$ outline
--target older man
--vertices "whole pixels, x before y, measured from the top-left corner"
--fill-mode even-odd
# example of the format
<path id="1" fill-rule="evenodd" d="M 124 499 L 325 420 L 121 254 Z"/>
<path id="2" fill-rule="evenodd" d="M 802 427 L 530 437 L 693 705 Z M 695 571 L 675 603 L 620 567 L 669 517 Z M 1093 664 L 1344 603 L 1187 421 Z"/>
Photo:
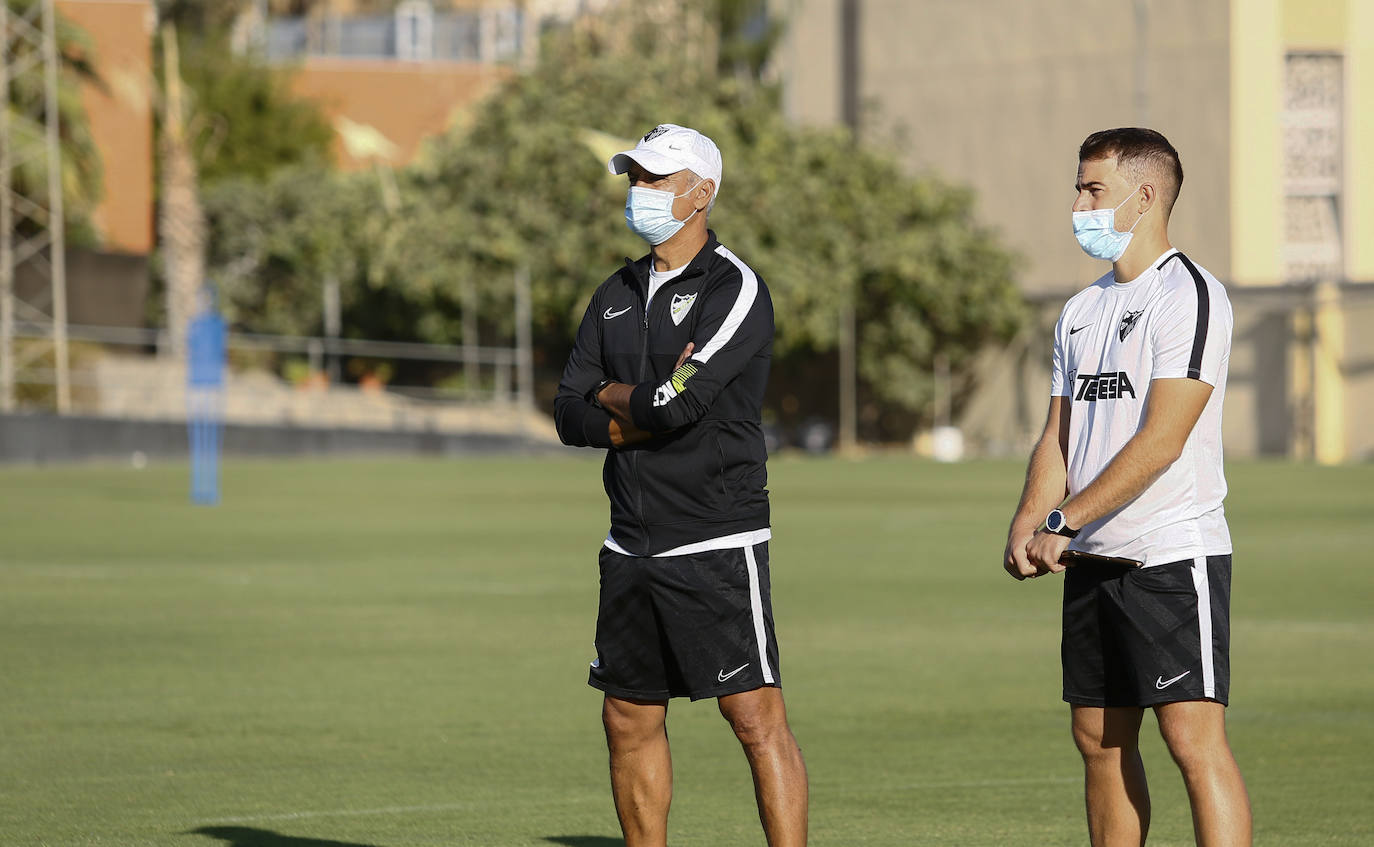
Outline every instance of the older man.
<path id="1" fill-rule="evenodd" d="M 582 321 L 555 400 L 558 432 L 567 445 L 608 448 L 603 477 L 611 509 L 611 527 L 600 552 L 600 602 L 589 684 L 605 693 L 603 711 L 614 800 L 627 847 L 665 847 L 673 780 L 665 718 L 670 697 L 714 698 L 741 742 L 753 775 L 760 818 L 771 847 L 801 846 L 806 842 L 808 788 L 803 758 L 786 719 L 772 616 L 768 560 L 769 516 L 761 409 L 771 358 L 774 318 L 767 288 L 755 272 L 716 239 L 706 222 L 722 182 L 722 159 L 714 142 L 694 129 L 663 123 L 607 164 L 613 174 L 628 174 L 627 224 L 650 245 L 650 253 L 616 271 L 595 291 Z"/>

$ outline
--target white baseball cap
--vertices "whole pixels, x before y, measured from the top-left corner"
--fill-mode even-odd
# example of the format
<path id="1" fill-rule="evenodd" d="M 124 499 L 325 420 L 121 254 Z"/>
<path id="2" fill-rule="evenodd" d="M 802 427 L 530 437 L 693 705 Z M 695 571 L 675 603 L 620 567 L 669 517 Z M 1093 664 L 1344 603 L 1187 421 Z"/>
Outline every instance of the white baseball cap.
<path id="1" fill-rule="evenodd" d="M 615 154 L 607 162 L 611 174 L 623 174 L 629 169 L 631 160 L 654 175 L 666 175 L 688 168 L 701 178 L 714 180 L 717 195 L 720 189 L 722 174 L 722 158 L 716 145 L 709 137 L 693 129 L 673 124 L 660 124 L 642 137 L 634 149 Z"/>

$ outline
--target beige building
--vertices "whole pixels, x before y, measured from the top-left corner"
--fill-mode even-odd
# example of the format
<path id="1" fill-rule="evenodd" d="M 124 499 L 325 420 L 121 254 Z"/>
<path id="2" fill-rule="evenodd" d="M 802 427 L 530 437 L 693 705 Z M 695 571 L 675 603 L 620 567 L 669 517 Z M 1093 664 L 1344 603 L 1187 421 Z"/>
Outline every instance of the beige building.
<path id="1" fill-rule="evenodd" d="M 1348 330 L 1374 318 L 1374 1 L 1366 0 L 1037 0 L 773 0 L 790 24 L 779 61 L 787 113 L 803 124 L 852 123 L 866 143 L 887 147 L 910 172 L 930 171 L 976 189 L 979 213 L 1021 257 L 1020 282 L 1041 311 L 1040 324 L 1017 344 L 984 362 L 982 388 L 965 406 L 962 425 L 973 443 L 993 452 L 1022 451 L 1041 423 L 1048 382 L 1048 331 L 1065 296 L 1098 276 L 1104 267 L 1081 254 L 1068 228 L 1078 145 L 1091 131 L 1112 126 L 1147 125 L 1162 131 L 1181 150 L 1186 182 L 1170 228 L 1173 242 L 1227 283 L 1237 315 L 1225 423 L 1232 454 L 1281 453 L 1334 461 L 1374 457 L 1374 341 Z"/>

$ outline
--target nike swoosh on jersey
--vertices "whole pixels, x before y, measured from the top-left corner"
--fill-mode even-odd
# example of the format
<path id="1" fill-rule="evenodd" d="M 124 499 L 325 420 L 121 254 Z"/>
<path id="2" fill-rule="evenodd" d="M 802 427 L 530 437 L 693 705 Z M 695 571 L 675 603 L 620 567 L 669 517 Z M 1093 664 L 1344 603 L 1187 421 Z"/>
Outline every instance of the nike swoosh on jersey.
<path id="1" fill-rule="evenodd" d="M 1071 329 L 1069 334 L 1072 335 L 1082 330 L 1092 326 L 1091 322 L 1090 324 Z"/>
<path id="2" fill-rule="evenodd" d="M 607 320 L 617 317 L 631 310 L 632 306 L 613 312 L 610 306 L 608 307 L 602 317 Z"/>

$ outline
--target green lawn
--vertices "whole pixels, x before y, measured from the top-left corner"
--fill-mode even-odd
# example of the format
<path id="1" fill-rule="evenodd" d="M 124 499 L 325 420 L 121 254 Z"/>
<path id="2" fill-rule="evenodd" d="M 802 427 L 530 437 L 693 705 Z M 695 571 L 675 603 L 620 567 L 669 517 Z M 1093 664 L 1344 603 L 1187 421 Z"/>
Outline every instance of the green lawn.
<path id="1" fill-rule="evenodd" d="M 394 847 L 430 845 L 609 847 L 620 844 L 605 775 L 597 693 L 584 685 L 595 617 L 596 551 L 606 527 L 599 463 L 583 458 L 422 461 L 242 462 L 227 466 L 223 506 L 188 506 L 184 466 L 0 469 L 0 843 L 7 845 L 176 845 L 180 847 Z M 1078 766 L 1059 695 L 1057 578 L 1016 584 L 999 569 L 1004 530 L 1023 472 L 1018 463 L 931 464 L 893 457 L 856 463 L 782 458 L 772 463 L 774 591 L 789 708 L 812 775 L 812 842 L 818 845 L 1085 845 Z M 1228 510 L 1236 543 L 1231 734 L 1256 807 L 1257 844 L 1279 847 L 1374 844 L 1374 467 L 1318 468 L 1285 464 L 1231 464 Z M 762 845 L 744 758 L 712 704 L 679 702 L 670 716 L 677 777 L 672 826 L 674 847 Z M 1149 719 L 1146 757 L 1156 804 L 1151 845 L 1192 844 L 1183 789 Z"/>

